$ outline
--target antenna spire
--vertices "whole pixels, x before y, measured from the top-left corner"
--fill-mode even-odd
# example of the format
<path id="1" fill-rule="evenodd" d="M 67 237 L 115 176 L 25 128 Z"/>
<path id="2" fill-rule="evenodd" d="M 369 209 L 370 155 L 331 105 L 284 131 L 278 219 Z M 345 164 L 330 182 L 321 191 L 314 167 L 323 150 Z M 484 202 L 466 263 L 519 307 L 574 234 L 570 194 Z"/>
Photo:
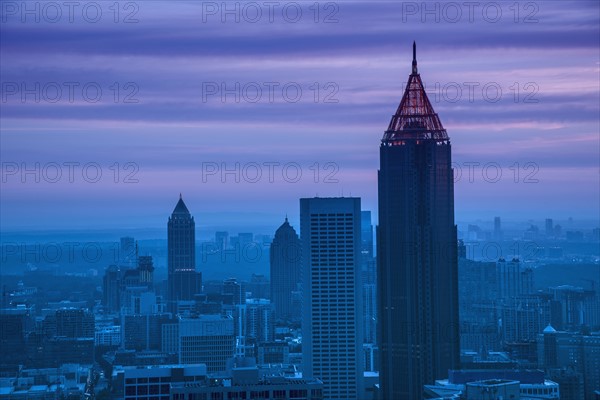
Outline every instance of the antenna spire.
<path id="1" fill-rule="evenodd" d="M 416 41 L 413 41 L 413 53 L 412 68 L 412 72 L 413 74 L 417 74 L 418 73 L 417 70 L 416 51 Z"/>

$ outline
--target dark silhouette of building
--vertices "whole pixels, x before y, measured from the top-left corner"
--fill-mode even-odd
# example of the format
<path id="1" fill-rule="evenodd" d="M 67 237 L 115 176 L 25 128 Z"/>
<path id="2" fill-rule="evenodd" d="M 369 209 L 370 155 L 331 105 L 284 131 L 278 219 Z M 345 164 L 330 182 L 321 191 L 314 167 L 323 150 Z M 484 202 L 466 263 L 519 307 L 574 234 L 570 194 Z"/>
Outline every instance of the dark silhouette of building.
<path id="1" fill-rule="evenodd" d="M 287 217 L 285 221 L 277 230 L 270 248 L 270 262 L 271 300 L 274 307 L 274 314 L 275 319 L 291 320 L 293 313 L 293 306 L 292 292 L 297 291 L 300 283 L 301 265 L 301 251 L 300 240 L 295 230 L 289 223 Z"/>
<path id="2" fill-rule="evenodd" d="M 85 309 L 66 308 L 64 309 L 60 309 L 55 312 L 56 324 L 56 336 L 71 338 L 93 338 L 95 331 L 95 321 L 93 313 L 92 313 Z"/>
<path id="3" fill-rule="evenodd" d="M 454 214 L 453 172 L 451 166 L 451 149 L 450 140 L 426 94 L 420 76 L 417 71 L 416 47 L 413 43 L 412 71 L 400 104 L 383 137 L 380 148 L 380 169 L 378 174 L 379 194 L 379 221 L 377 241 L 378 257 L 379 330 L 381 398 L 387 400 L 412 400 L 422 398 L 423 386 L 445 377 L 450 369 L 457 369 L 459 361 L 457 237 Z"/>
<path id="4" fill-rule="evenodd" d="M 201 274 L 196 272 L 195 261 L 195 222 L 181 196 L 173 212 L 168 221 L 168 290 L 169 310 L 173 312 L 177 311 L 177 302 L 182 301 L 192 301 L 195 294 L 201 292 Z"/>
<path id="5" fill-rule="evenodd" d="M 499 217 L 495 217 L 494 220 L 494 240 L 499 241 L 501 241 L 503 238 L 503 234 L 501 226 L 501 218 Z"/>
<path id="6" fill-rule="evenodd" d="M 114 265 L 110 265 L 107 269 L 103 278 L 103 294 L 102 303 L 107 313 L 117 313 L 120 309 L 120 300 L 121 272 L 118 266 Z"/>

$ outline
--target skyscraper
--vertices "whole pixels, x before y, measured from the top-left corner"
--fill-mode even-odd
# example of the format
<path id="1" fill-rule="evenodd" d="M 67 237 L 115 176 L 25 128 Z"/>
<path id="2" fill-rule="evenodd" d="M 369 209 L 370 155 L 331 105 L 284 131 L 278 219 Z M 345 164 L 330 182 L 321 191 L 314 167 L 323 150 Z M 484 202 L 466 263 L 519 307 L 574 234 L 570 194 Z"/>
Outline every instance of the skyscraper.
<path id="1" fill-rule="evenodd" d="M 499 241 L 501 241 L 503 239 L 503 235 L 501 227 L 501 218 L 499 217 L 495 217 L 494 220 L 494 240 Z"/>
<path id="2" fill-rule="evenodd" d="M 360 198 L 306 198 L 300 200 L 301 222 L 303 303 L 302 325 L 303 371 L 304 376 L 318 378 L 324 382 L 324 399 L 363 399 L 363 362 L 362 291 L 360 267 L 361 230 Z"/>
<path id="3" fill-rule="evenodd" d="M 422 398 L 423 384 L 433 384 L 435 379 L 441 379 L 448 375 L 448 369 L 457 369 L 459 360 L 457 235 L 454 220 L 453 174 L 451 166 L 451 147 L 449 138 L 427 96 L 417 69 L 416 47 L 413 43 L 412 71 L 400 104 L 383 136 L 380 147 L 380 169 L 378 174 L 379 224 L 377 231 L 378 268 L 379 328 L 381 398 L 387 400 L 412 400 Z"/>
<path id="4" fill-rule="evenodd" d="M 193 295 L 201 291 L 201 274 L 196 272 L 195 263 L 195 222 L 181 196 L 171 216 L 168 221 L 168 288 L 169 310 L 176 313 L 178 301 L 188 301 L 193 300 Z"/>
<path id="5" fill-rule="evenodd" d="M 301 264 L 301 255 L 300 240 L 295 230 L 289 223 L 286 216 L 285 222 L 277 229 L 270 250 L 271 300 L 274 306 L 274 317 L 278 319 L 291 320 L 294 314 L 293 309 L 293 305 L 292 292 L 297 291 L 300 282 Z"/>

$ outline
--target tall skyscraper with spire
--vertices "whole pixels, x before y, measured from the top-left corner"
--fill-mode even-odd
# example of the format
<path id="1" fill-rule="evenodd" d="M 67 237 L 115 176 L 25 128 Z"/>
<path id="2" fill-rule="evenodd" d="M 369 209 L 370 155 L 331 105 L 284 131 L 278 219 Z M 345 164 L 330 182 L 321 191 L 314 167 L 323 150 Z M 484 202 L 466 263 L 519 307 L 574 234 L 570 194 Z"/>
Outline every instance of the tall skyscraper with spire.
<path id="1" fill-rule="evenodd" d="M 459 363 L 457 234 L 454 218 L 453 172 L 451 166 L 451 149 L 450 140 L 427 96 L 417 69 L 416 44 L 413 43 L 412 71 L 399 106 L 383 136 L 380 147 L 380 168 L 378 173 L 379 225 L 377 230 L 380 369 L 381 398 L 387 400 L 412 400 L 422 398 L 423 384 L 433 384 L 434 380 L 447 377 L 448 369 L 457 368 Z"/>
<path id="2" fill-rule="evenodd" d="M 173 312 L 177 312 L 177 303 L 181 301 L 189 301 L 193 300 L 193 296 L 201 291 L 201 274 L 196 272 L 195 257 L 195 224 L 194 217 L 191 215 L 180 194 L 180 197 L 173 212 L 168 221 L 168 291 L 169 311 Z"/>

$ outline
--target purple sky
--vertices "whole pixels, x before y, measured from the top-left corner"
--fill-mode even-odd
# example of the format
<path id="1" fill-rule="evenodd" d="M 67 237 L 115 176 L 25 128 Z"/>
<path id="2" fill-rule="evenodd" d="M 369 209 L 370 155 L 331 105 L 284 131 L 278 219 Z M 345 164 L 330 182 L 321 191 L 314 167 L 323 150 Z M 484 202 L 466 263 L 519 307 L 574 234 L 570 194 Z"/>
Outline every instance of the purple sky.
<path id="1" fill-rule="evenodd" d="M 599 218 L 600 8 L 598 1 L 479 2 L 471 11 L 463 2 L 449 3 L 393 2 L 320 2 L 318 16 L 313 2 L 279 2 L 272 14 L 265 2 L 227 3 L 231 14 L 223 13 L 221 2 L 171 1 L 121 2 L 118 16 L 111 2 L 84 2 L 70 14 L 68 7 L 58 10 L 41 2 L 2 2 L 0 11 L 1 135 L 2 182 L 0 215 L 2 230 L 33 229 L 163 227 L 181 191 L 200 228 L 278 226 L 287 212 L 292 223 L 298 220 L 298 197 L 351 195 L 363 197 L 363 209 L 376 210 L 379 142 L 400 100 L 410 70 L 412 41 L 416 39 L 419 70 L 432 102 L 452 140 L 457 177 L 455 196 L 456 220 L 504 218 Z M 88 163 L 100 166 L 103 176 L 94 184 L 83 178 L 82 166 Z M 240 163 L 240 182 L 231 174 L 202 175 L 208 166 L 233 169 Z M 239 82 L 239 103 L 231 92 L 221 101 L 221 84 L 233 91 Z M 100 87 L 103 97 L 94 104 L 83 97 L 86 84 L 88 100 Z M 39 162 L 40 182 L 22 168 L 34 169 Z M 87 179 L 93 182 L 96 169 L 89 165 Z M 269 100 L 269 81 L 278 83 Z M 473 179 L 469 181 L 469 163 L 475 163 Z M 298 86 L 303 90 L 297 102 L 292 102 Z M 67 163 L 76 163 L 72 181 Z M 123 182 L 130 172 L 138 183 Z M 61 166 L 62 177 L 56 178 L 56 164 Z M 255 179 L 257 164 L 261 166 L 262 176 Z M 124 103 L 127 94 L 138 103 Z M 263 96 L 254 103 L 258 86 Z M 263 15 L 253 24 L 258 9 Z M 303 176 L 294 179 L 299 166 Z M 115 162 L 121 172 L 115 178 Z"/>

